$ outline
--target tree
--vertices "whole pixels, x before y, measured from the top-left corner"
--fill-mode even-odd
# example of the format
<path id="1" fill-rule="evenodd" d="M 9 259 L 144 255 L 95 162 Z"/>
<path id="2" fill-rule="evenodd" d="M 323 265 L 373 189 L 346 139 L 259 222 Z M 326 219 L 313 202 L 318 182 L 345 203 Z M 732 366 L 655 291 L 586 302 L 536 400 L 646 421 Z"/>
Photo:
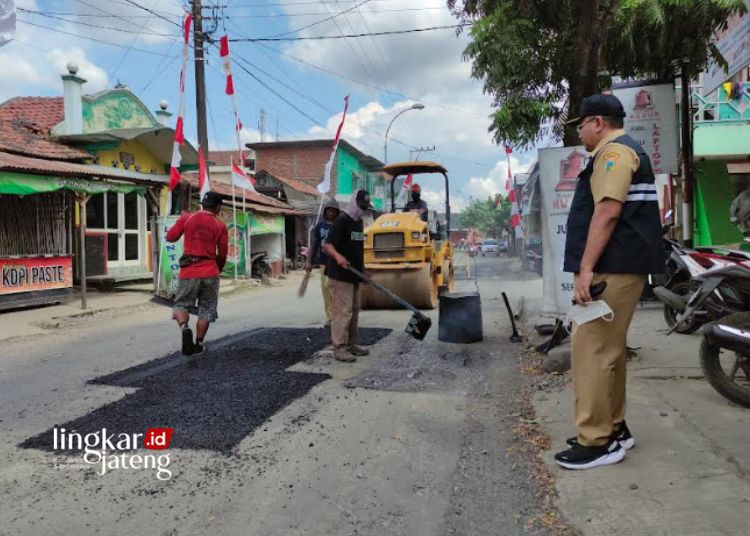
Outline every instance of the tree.
<path id="1" fill-rule="evenodd" d="M 494 198 L 490 197 L 484 200 L 473 200 L 467 208 L 462 212 L 460 220 L 461 226 L 465 228 L 478 228 L 484 235 L 499 238 L 504 230 L 507 228 L 510 217 L 510 201 L 506 198 L 500 198 L 499 206 Z"/>
<path id="2" fill-rule="evenodd" d="M 563 140 L 565 145 L 577 145 L 578 138 L 574 128 L 564 126 L 565 119 L 576 114 L 584 97 L 609 87 L 611 76 L 654 76 L 672 81 L 676 66 L 687 64 L 695 74 L 704 68 L 709 57 L 721 58 L 712 43 L 714 32 L 722 27 L 730 16 L 744 12 L 744 0 L 535 0 L 465 0 L 462 4 L 455 0 L 448 0 L 449 6 L 460 19 L 473 22 L 470 42 L 463 55 L 472 62 L 472 76 L 484 81 L 484 91 L 492 97 L 496 108 L 489 128 L 497 142 L 529 147 L 547 135 Z"/>

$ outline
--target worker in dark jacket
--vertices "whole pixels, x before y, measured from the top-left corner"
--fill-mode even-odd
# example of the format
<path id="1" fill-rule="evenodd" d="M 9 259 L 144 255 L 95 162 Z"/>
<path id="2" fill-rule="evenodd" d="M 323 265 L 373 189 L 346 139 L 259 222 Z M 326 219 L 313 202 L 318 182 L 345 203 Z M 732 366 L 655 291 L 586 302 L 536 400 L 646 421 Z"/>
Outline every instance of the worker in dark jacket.
<path id="1" fill-rule="evenodd" d="M 359 190 L 353 195 L 349 205 L 334 221 L 322 250 L 329 256 L 327 274 L 332 280 L 332 316 L 331 335 L 335 360 L 347 362 L 356 361 L 356 356 L 368 355 L 369 350 L 358 345 L 358 320 L 360 305 L 360 297 L 359 286 L 362 280 L 346 268 L 350 266 L 364 273 L 364 245 L 365 239 L 363 217 L 365 213 L 373 209 L 367 190 Z"/>
<path id="2" fill-rule="evenodd" d="M 587 166 L 580 174 L 568 217 L 563 270 L 574 273 L 574 302 L 581 306 L 591 307 L 605 315 L 575 326 L 571 341 L 573 386 L 575 391 L 575 416 L 577 436 L 568 440 L 569 449 L 555 454 L 556 462 L 567 469 L 583 469 L 620 462 L 635 442 L 625 422 L 627 333 L 647 275 L 664 271 L 662 235 L 657 192 L 649 158 L 641 145 L 623 131 L 625 113 L 620 101 L 612 95 L 599 94 L 584 98 L 578 118 L 573 120 L 583 143 L 592 156 Z M 598 299 L 605 303 L 592 303 L 591 285 L 606 281 L 606 289 Z"/>
<path id="3" fill-rule="evenodd" d="M 404 212 L 414 211 L 419 213 L 423 221 L 428 222 L 428 207 L 425 201 L 421 199 L 421 188 L 419 184 L 415 183 L 411 187 L 411 199 L 404 208 Z"/>
<path id="4" fill-rule="evenodd" d="M 321 286 L 324 303 L 325 316 L 326 318 L 325 327 L 330 328 L 332 320 L 332 284 L 330 279 L 326 274 L 328 260 L 328 256 L 323 250 L 323 246 L 328 236 L 332 224 L 340 214 L 339 205 L 335 199 L 331 199 L 326 202 L 324 206 L 323 219 L 317 223 L 312 232 L 310 246 L 308 252 L 308 259 L 305 269 L 309 272 L 314 267 L 320 267 Z"/>

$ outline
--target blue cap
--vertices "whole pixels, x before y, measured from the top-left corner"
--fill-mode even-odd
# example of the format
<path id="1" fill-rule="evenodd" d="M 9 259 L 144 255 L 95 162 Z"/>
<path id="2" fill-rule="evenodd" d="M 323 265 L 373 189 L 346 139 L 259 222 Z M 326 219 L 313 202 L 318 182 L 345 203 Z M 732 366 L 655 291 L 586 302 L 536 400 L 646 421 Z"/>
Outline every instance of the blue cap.
<path id="1" fill-rule="evenodd" d="M 596 94 L 585 98 L 582 103 L 580 108 L 578 117 L 566 121 L 565 125 L 577 124 L 581 122 L 584 118 L 594 116 L 605 116 L 623 118 L 626 116 L 624 109 L 621 102 L 616 96 L 609 94 Z"/>

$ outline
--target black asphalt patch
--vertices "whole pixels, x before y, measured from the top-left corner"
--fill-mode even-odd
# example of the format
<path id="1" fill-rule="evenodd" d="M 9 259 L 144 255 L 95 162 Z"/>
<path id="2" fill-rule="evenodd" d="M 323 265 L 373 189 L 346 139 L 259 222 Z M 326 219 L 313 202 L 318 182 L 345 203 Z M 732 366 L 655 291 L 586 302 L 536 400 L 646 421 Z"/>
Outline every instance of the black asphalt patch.
<path id="1" fill-rule="evenodd" d="M 143 434 L 150 427 L 172 427 L 174 431 L 170 448 L 214 450 L 227 453 L 282 408 L 309 392 L 313 387 L 331 377 L 327 374 L 287 371 L 289 367 L 310 357 L 330 343 L 328 332 L 322 329 L 271 328 L 209 342 L 209 351 L 192 365 L 187 365 L 179 354 L 174 354 L 92 380 L 88 383 L 138 388 L 137 392 L 95 410 L 80 418 L 58 425 L 21 443 L 20 447 L 53 451 L 53 429 L 57 427 L 82 434 L 99 432 L 105 427 L 108 433 Z M 388 335 L 391 329 L 360 329 L 361 344 L 373 344 Z"/>

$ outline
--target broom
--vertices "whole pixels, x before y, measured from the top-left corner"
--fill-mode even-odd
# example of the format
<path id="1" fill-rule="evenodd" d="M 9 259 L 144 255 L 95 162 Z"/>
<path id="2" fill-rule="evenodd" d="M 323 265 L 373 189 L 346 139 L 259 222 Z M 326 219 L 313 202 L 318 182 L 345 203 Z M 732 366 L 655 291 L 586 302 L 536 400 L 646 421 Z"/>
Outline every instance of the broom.
<path id="1" fill-rule="evenodd" d="M 297 293 L 298 298 L 304 298 L 307 288 L 311 275 L 312 270 L 307 270 L 303 278 Z"/>

